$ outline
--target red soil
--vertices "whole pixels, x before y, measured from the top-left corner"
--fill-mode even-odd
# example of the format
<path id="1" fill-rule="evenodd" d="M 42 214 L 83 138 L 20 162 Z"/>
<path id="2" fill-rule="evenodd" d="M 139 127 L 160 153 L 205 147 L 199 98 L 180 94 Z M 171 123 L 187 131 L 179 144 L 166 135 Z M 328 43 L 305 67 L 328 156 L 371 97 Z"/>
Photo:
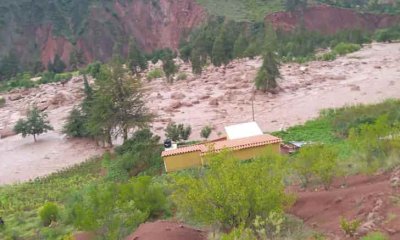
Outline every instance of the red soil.
<path id="1" fill-rule="evenodd" d="M 372 225 L 364 230 L 358 229 L 361 235 L 367 232 L 375 230 L 381 231 L 389 235 L 391 240 L 400 239 L 400 200 L 399 196 L 400 192 L 398 188 L 392 188 L 390 182 L 390 174 L 370 177 L 362 176 L 355 176 L 349 177 L 345 188 L 339 187 L 344 181 L 337 181 L 329 192 L 323 190 L 314 192 L 310 191 L 298 192 L 296 194 L 298 198 L 290 212 L 305 221 L 305 223 L 318 230 L 329 235 L 333 239 L 342 239 L 345 237 L 340 228 L 340 218 L 344 217 L 349 220 L 357 219 L 361 220 L 361 224 Z M 395 201 L 399 198 L 398 202 Z"/>
<path id="2" fill-rule="evenodd" d="M 307 30 L 315 31 L 327 34 L 331 34 L 344 29 L 354 29 L 373 30 L 379 28 L 383 28 L 391 26 L 400 22 L 400 16 L 396 15 L 380 14 L 359 13 L 349 9 L 340 8 L 324 5 L 319 5 L 308 8 L 304 11 L 304 25 Z M 271 22 L 277 28 L 289 31 L 293 30 L 298 26 L 301 21 L 301 12 L 279 12 L 268 15 L 265 20 Z"/>
<path id="3" fill-rule="evenodd" d="M 206 240 L 207 236 L 206 232 L 192 228 L 177 222 L 163 221 L 157 221 L 152 223 L 147 223 L 141 224 L 137 230 L 133 234 L 129 236 L 126 240 Z"/>

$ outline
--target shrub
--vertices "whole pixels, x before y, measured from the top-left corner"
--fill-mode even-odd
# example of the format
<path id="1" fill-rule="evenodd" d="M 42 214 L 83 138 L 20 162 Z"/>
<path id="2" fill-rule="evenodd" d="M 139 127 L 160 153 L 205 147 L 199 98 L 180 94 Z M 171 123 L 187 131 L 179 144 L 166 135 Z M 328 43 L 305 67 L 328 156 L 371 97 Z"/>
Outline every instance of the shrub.
<path id="1" fill-rule="evenodd" d="M 39 212 L 39 216 L 43 225 L 45 226 L 49 226 L 52 222 L 56 222 L 59 215 L 59 210 L 58 206 L 54 203 L 50 202 L 48 202 L 44 204 L 42 208 L 40 208 Z"/>
<path id="2" fill-rule="evenodd" d="M 190 176 L 186 175 L 174 175 L 172 186 L 173 191 L 172 198 L 176 204 L 180 213 L 189 218 L 203 224 L 216 224 L 225 229 L 230 229 L 234 227 L 249 227 L 254 221 L 257 215 L 265 219 L 272 212 L 282 212 L 284 208 L 291 204 L 292 198 L 284 193 L 283 177 L 286 170 L 285 166 L 286 162 L 282 156 L 270 153 L 245 164 L 234 157 L 228 152 L 224 152 L 219 154 L 209 156 L 206 160 L 209 164 L 207 171 L 201 173 L 201 177 Z"/>
<path id="3" fill-rule="evenodd" d="M 335 60 L 337 56 L 335 52 L 332 51 L 332 52 L 325 53 L 317 59 L 324 61 L 331 61 Z"/>
<path id="4" fill-rule="evenodd" d="M 184 141 L 188 140 L 188 139 L 191 134 L 191 127 L 192 126 L 188 125 L 186 127 L 182 124 L 169 123 L 166 129 L 165 130 L 165 136 L 173 141 L 178 142 L 176 141 L 184 140 Z"/>
<path id="5" fill-rule="evenodd" d="M 164 76 L 163 70 L 159 68 L 155 68 L 157 69 L 154 69 L 148 72 L 147 76 L 147 80 L 149 81 L 153 80 L 157 78 L 160 78 Z"/>
<path id="6" fill-rule="evenodd" d="M 200 136 L 205 139 L 207 140 L 209 137 L 212 131 L 212 128 L 210 126 L 207 126 L 203 127 L 200 133 Z"/>
<path id="7" fill-rule="evenodd" d="M 361 238 L 361 240 L 388 240 L 389 238 L 387 236 L 380 232 L 372 232 L 374 233 L 369 233 L 369 234 Z"/>
<path id="8" fill-rule="evenodd" d="M 392 27 L 394 28 L 380 29 L 375 32 L 374 39 L 379 42 L 389 42 L 391 41 L 400 39 L 400 27 Z"/>
<path id="9" fill-rule="evenodd" d="M 79 108 L 74 108 L 70 113 L 66 122 L 63 128 L 63 133 L 67 134 L 70 137 L 88 137 L 89 135 L 88 131 L 85 125 L 86 121 L 86 119 L 82 112 Z"/>
<path id="10" fill-rule="evenodd" d="M 188 76 L 185 72 L 180 72 L 179 74 L 178 72 L 177 79 L 178 80 L 186 80 Z"/>
<path id="11" fill-rule="evenodd" d="M 356 219 L 354 220 L 348 220 L 342 217 L 341 216 L 340 222 L 340 226 L 344 233 L 348 236 L 353 237 L 355 234 L 357 230 L 361 223 L 361 221 Z"/>
<path id="12" fill-rule="evenodd" d="M 105 183 L 93 185 L 80 192 L 75 193 L 66 204 L 67 220 L 73 224 L 77 228 L 87 231 L 101 230 L 101 234 L 104 239 L 122 239 L 141 223 L 152 217 L 160 216 L 163 212 L 167 210 L 167 199 L 163 189 L 159 184 L 153 182 L 151 177 L 141 177 L 132 180 L 128 183 L 123 184 L 111 183 Z"/>
<path id="13" fill-rule="evenodd" d="M 356 44 L 349 43 L 345 43 L 341 42 L 334 47 L 333 51 L 338 54 L 341 55 L 342 55 L 350 53 L 357 51 L 361 49 L 360 45 Z"/>

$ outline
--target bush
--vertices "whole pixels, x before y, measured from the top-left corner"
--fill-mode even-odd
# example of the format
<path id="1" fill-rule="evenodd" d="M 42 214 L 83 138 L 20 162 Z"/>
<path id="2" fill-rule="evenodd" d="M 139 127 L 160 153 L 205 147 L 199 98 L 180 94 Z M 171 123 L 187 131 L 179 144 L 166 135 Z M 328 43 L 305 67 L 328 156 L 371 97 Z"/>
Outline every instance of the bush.
<path id="1" fill-rule="evenodd" d="M 338 54 L 341 55 L 342 55 L 350 53 L 357 51 L 361 49 L 360 45 L 356 44 L 349 43 L 345 43 L 341 42 L 334 47 L 333 51 Z"/>
<path id="2" fill-rule="evenodd" d="M 342 217 L 341 216 L 340 222 L 340 226 L 343 231 L 346 235 L 347 236 L 353 237 L 355 234 L 357 230 L 361 223 L 361 221 L 356 219 L 354 220 L 348 220 Z"/>
<path id="3" fill-rule="evenodd" d="M 200 133 L 200 136 L 205 139 L 207 140 L 209 137 L 212 131 L 212 128 L 210 126 L 207 126 L 203 127 Z"/>
<path id="4" fill-rule="evenodd" d="M 400 27 L 392 27 L 394 28 L 381 29 L 376 31 L 374 37 L 375 40 L 379 42 L 391 42 L 391 41 L 400 39 Z"/>
<path id="5" fill-rule="evenodd" d="M 128 179 L 132 176 L 135 176 L 141 173 L 154 174 L 160 173 L 162 168 L 162 161 L 161 157 L 162 147 L 159 143 L 160 138 L 152 133 L 148 128 L 135 132 L 131 139 L 127 140 L 123 145 L 116 148 L 117 156 L 112 160 L 106 156 L 104 162 L 107 169 L 107 174 L 106 179 L 124 181 Z"/>
<path id="6" fill-rule="evenodd" d="M 166 129 L 165 130 L 165 136 L 169 139 L 176 142 L 182 140 L 186 141 L 188 139 L 191 134 L 191 127 L 192 126 L 188 125 L 186 127 L 182 124 L 169 123 Z"/>
<path id="7" fill-rule="evenodd" d="M 88 131 L 85 125 L 86 123 L 86 119 L 82 112 L 79 108 L 74 108 L 70 113 L 66 122 L 63 128 L 63 133 L 67 134 L 70 137 L 88 137 L 89 135 Z"/>
<path id="8" fill-rule="evenodd" d="M 317 177 L 324 185 L 325 189 L 328 189 L 333 180 L 337 173 L 337 153 L 333 147 L 327 145 L 317 144 L 305 146 L 301 148 L 298 154 L 294 160 L 293 167 L 299 176 L 303 187 L 307 187 L 310 181 L 313 176 Z"/>
<path id="9" fill-rule="evenodd" d="M 45 226 L 49 226 L 52 222 L 56 222 L 59 215 L 59 210 L 58 206 L 54 203 L 50 202 L 48 202 L 44 204 L 42 208 L 40 208 L 39 212 L 39 216 L 43 225 Z"/>
<path id="10" fill-rule="evenodd" d="M 101 234 L 104 239 L 122 239 L 132 232 L 139 224 L 150 218 L 159 216 L 168 209 L 167 198 L 161 185 L 153 182 L 151 177 L 141 177 L 124 184 L 110 183 L 97 184 L 89 187 L 80 192 L 75 193 L 69 200 L 66 206 L 68 221 L 78 228 L 87 231 L 93 231 L 100 230 Z"/>
<path id="11" fill-rule="evenodd" d="M 335 52 L 332 51 L 332 52 L 325 53 L 321 56 L 317 59 L 319 60 L 326 61 L 331 61 L 335 60 L 337 56 Z"/>
<path id="12" fill-rule="evenodd" d="M 185 72 L 180 72 L 177 76 L 177 80 L 186 80 L 188 76 Z"/>
<path id="13" fill-rule="evenodd" d="M 387 236 L 380 232 L 372 232 L 374 233 L 369 233 L 369 234 L 361 238 L 361 240 L 388 240 L 389 238 Z"/>
<path id="14" fill-rule="evenodd" d="M 155 68 L 157 69 L 154 69 L 148 72 L 147 76 L 147 80 L 150 81 L 155 79 L 160 78 L 164 76 L 163 70 L 159 68 Z"/>
<path id="15" fill-rule="evenodd" d="M 282 156 L 270 153 L 267 154 L 250 162 L 242 163 L 228 152 L 224 152 L 216 155 L 209 156 L 206 160 L 209 164 L 209 168 L 205 171 L 200 173 L 200 177 L 184 175 L 174 175 L 172 186 L 173 191 L 172 198 L 176 204 L 180 213 L 189 218 L 203 224 L 216 224 L 225 229 L 230 229 L 234 227 L 248 227 L 255 221 L 256 215 L 265 219 L 272 212 L 282 212 L 284 208 L 292 203 L 292 198 L 286 194 L 284 190 L 283 179 L 286 169 L 286 161 Z"/>

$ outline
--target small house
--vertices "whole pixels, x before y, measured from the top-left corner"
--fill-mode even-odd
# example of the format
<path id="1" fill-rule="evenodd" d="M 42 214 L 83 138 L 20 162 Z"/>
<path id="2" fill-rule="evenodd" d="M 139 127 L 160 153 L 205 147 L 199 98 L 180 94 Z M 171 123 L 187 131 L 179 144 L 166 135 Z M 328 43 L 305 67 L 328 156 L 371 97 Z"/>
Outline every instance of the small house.
<path id="1" fill-rule="evenodd" d="M 234 156 L 240 160 L 248 160 L 262 155 L 267 149 L 271 149 L 273 151 L 280 152 L 280 145 L 282 141 L 280 138 L 268 134 L 264 134 L 255 122 L 239 124 L 225 127 L 227 137 L 204 143 L 177 148 L 167 149 L 161 153 L 162 155 L 166 172 L 171 172 L 206 165 L 205 155 L 212 153 L 217 153 L 225 149 L 231 151 Z"/>

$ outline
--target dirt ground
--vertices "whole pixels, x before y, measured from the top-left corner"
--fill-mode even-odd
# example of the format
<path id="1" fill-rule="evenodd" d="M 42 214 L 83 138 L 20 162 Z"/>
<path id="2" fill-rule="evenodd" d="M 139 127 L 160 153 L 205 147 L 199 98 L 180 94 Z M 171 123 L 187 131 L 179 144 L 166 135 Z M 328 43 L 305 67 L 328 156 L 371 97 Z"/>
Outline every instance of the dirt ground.
<path id="1" fill-rule="evenodd" d="M 147 223 L 141 224 L 137 230 L 133 234 L 126 238 L 126 240 L 190 240 L 207 240 L 207 233 L 201 230 L 195 229 L 178 222 L 164 221 L 157 221 L 152 223 Z"/>
<path id="2" fill-rule="evenodd" d="M 155 132 L 163 138 L 165 128 L 170 121 L 192 125 L 193 132 L 190 139 L 200 139 L 199 132 L 204 125 L 211 125 L 214 129 L 211 138 L 223 134 L 223 127 L 230 124 L 252 121 L 252 98 L 254 98 L 255 119 L 264 131 L 275 131 L 304 122 L 317 116 L 321 109 L 360 103 L 376 103 L 388 98 L 400 98 L 400 43 L 384 44 L 374 43 L 357 52 L 329 62 L 316 61 L 305 64 L 285 64 L 281 66 L 282 79 L 278 82 L 282 90 L 277 94 L 268 94 L 254 91 L 253 80 L 261 63 L 260 59 L 244 59 L 235 61 L 224 68 L 207 67 L 201 76 L 192 76 L 189 64 L 181 64 L 180 73 L 185 72 L 188 76 L 187 80 L 176 81 L 171 85 L 166 83 L 163 78 L 144 83 L 148 106 L 157 116 L 152 127 Z M 39 141 L 35 144 L 31 138 L 23 139 L 17 135 L 0 140 L 0 185 L 27 180 L 54 172 L 66 167 L 83 161 L 102 152 L 94 143 L 80 140 L 68 140 L 61 132 L 62 126 L 71 108 L 82 100 L 82 77 L 76 77 L 63 86 L 59 84 L 47 84 L 35 89 L 14 91 L 3 95 L 7 100 L 6 106 L 0 109 L 0 133 L 9 131 L 18 119 L 24 116 L 27 108 L 35 104 L 48 113 L 51 124 L 55 127 L 55 131 L 39 136 Z"/>
<path id="3" fill-rule="evenodd" d="M 337 180 L 333 187 L 328 191 L 320 189 L 301 191 L 296 191 L 297 200 L 290 212 L 304 220 L 306 224 L 328 235 L 332 239 L 356 239 L 368 232 L 375 231 L 380 231 L 388 235 L 391 239 L 395 240 L 400 239 L 400 192 L 399 183 L 400 169 L 393 172 L 375 176 L 352 176 L 346 179 Z M 340 227 L 340 217 L 350 220 L 358 219 L 361 223 L 355 238 L 346 238 Z M 341 187 L 345 183 L 346 187 Z"/>

